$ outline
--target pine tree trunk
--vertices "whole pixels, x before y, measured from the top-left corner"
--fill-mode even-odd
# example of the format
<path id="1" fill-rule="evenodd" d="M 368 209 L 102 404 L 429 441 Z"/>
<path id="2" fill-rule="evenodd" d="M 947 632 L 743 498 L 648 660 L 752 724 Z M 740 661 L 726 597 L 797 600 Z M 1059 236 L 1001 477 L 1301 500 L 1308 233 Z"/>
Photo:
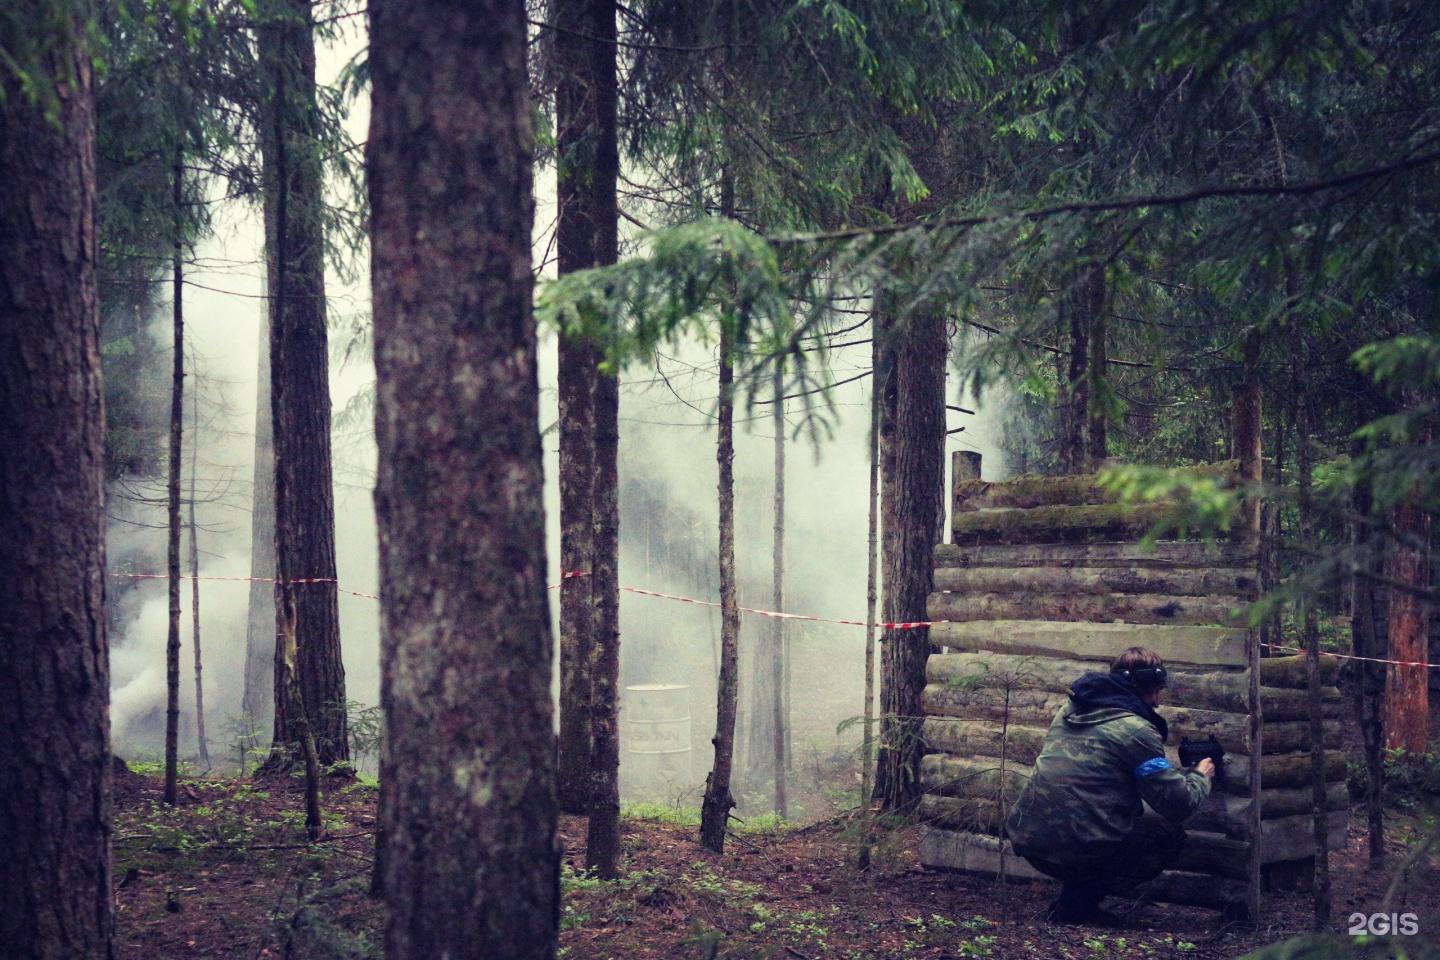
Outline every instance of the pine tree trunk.
<path id="1" fill-rule="evenodd" d="M 861 763 L 862 782 L 860 798 L 862 834 L 857 863 L 860 870 L 868 870 L 871 863 L 872 799 L 876 775 L 873 726 L 875 697 L 875 656 L 879 566 L 880 460 L 880 431 L 883 415 L 883 395 L 889 372 L 888 365 L 881 364 L 882 351 L 878 344 L 871 347 L 875 362 L 872 371 L 871 417 L 868 444 L 869 460 L 867 561 L 866 624 L 864 666 L 864 691 Z M 875 321 L 878 334 L 878 316 Z"/>
<path id="2" fill-rule="evenodd" d="M 247 739 L 246 747 L 257 746 L 265 740 L 274 714 L 276 615 L 275 604 L 275 556 L 274 453 L 272 441 L 272 414 L 270 398 L 269 302 L 267 298 L 260 323 L 255 430 L 249 594 L 247 608 L 246 653 L 242 708 L 243 736 Z"/>
<path id="3" fill-rule="evenodd" d="M 592 750 L 586 864 L 604 879 L 614 879 L 620 875 L 618 682 L 620 649 L 618 564 L 619 558 L 618 444 L 619 385 L 617 377 L 601 374 L 596 382 L 595 403 L 594 572 L 595 634 L 590 662 Z"/>
<path id="4" fill-rule="evenodd" d="M 83 25 L 62 13 L 41 32 L 42 62 L 51 76 L 63 76 L 53 118 L 31 100 L 9 69 L 0 73 L 0 416 L 0 705 L 0 953 L 35 960 L 105 960 L 113 955 L 110 873 L 111 796 L 104 560 L 104 432 L 95 269 L 94 122 L 90 58 Z"/>
<path id="5" fill-rule="evenodd" d="M 1088 318 L 1088 335 L 1089 339 L 1087 376 L 1088 408 L 1085 412 L 1087 459 L 1084 473 L 1096 470 L 1109 457 L 1108 436 L 1108 417 L 1100 401 L 1108 381 L 1108 360 L 1106 310 L 1107 295 L 1106 270 L 1104 264 L 1096 264 L 1087 269 L 1083 283 L 1082 294 Z"/>
<path id="6" fill-rule="evenodd" d="M 1381 592 L 1374 580 L 1357 571 L 1351 578 L 1351 614 L 1352 648 L 1357 656 L 1372 659 L 1359 662 L 1357 719 L 1362 738 L 1366 772 L 1365 805 L 1368 833 L 1369 865 L 1373 870 L 1382 867 L 1385 861 L 1383 798 L 1384 772 L 1383 717 L 1385 665 L 1374 660 L 1385 659 L 1387 650 L 1378 625 L 1378 597 Z M 1352 548 L 1359 552 L 1363 571 L 1374 571 L 1377 566 L 1362 523 L 1357 522 L 1352 533 Z M 1357 518 L 1369 518 L 1374 510 L 1370 490 L 1360 485 L 1352 495 L 1352 509 Z"/>
<path id="7" fill-rule="evenodd" d="M 1071 289 L 1062 295 L 1059 302 L 1059 311 L 1062 330 L 1068 333 L 1069 344 L 1068 359 L 1062 357 L 1061 387 L 1058 399 L 1059 411 L 1058 461 L 1060 472 L 1065 475 L 1075 475 L 1089 472 L 1089 445 L 1086 437 L 1089 405 L 1089 372 L 1090 322 L 1086 300 L 1081 289 Z"/>
<path id="8" fill-rule="evenodd" d="M 259 56 L 267 86 L 261 140 L 264 163 L 271 322 L 270 337 L 272 434 L 275 475 L 277 633 L 284 628 L 285 606 L 294 608 L 299 699 L 322 766 L 349 761 L 345 683 L 340 642 L 336 577 L 334 502 L 330 438 L 331 411 L 324 275 L 322 170 L 317 135 L 314 28 L 310 0 L 272 0 L 261 8 L 265 16 L 259 31 Z M 291 764 L 301 738 L 291 698 L 277 695 L 272 752 L 266 771 L 284 770 Z M 277 648 L 277 685 L 285 668 Z"/>
<path id="9" fill-rule="evenodd" d="M 1414 756 L 1423 755 L 1428 745 L 1428 678 L 1426 667 L 1389 664 L 1387 670 L 1384 699 L 1385 748 L 1389 750 L 1403 750 Z M 1428 516 L 1415 504 L 1407 502 L 1391 509 L 1391 522 L 1396 538 L 1386 557 L 1385 573 L 1388 578 L 1422 589 L 1429 583 L 1424 545 L 1428 542 Z M 1392 588 L 1389 592 L 1389 612 L 1388 659 L 1416 663 L 1427 662 L 1424 601 L 1414 593 Z"/>
<path id="10" fill-rule="evenodd" d="M 531 314 L 532 138 L 526 71 L 526 10 L 521 0 L 480 0 L 459 6 L 426 0 L 371 0 L 373 103 L 369 146 L 379 456 L 376 495 L 382 598 L 382 702 L 387 721 L 381 761 L 388 780 L 379 812 L 385 838 L 385 954 L 390 960 L 552 959 L 556 948 L 559 904 L 553 717 L 550 688 L 553 651 L 548 609 L 535 330 Z"/>
<path id="11" fill-rule="evenodd" d="M 894 366 L 890 379 L 895 383 L 893 469 L 881 489 L 892 505 L 882 512 L 888 524 L 882 528 L 883 621 L 891 622 L 925 621 L 927 600 L 933 586 L 933 549 L 943 540 L 945 404 L 947 342 L 943 315 L 914 315 L 895 345 Z M 883 635 L 881 705 L 888 729 L 880 757 L 882 800 L 886 809 L 908 810 L 920 799 L 919 765 L 925 749 L 920 734 L 926 662 L 931 651 L 927 627 L 901 630 L 886 629 Z"/>
<path id="12" fill-rule="evenodd" d="M 1323 684 L 1319 664 L 1319 629 L 1314 603 L 1306 599 L 1301 602 L 1301 615 L 1306 664 L 1312 775 L 1312 802 L 1314 841 L 1314 879 L 1312 893 L 1314 929 L 1323 930 L 1329 925 L 1331 911 L 1331 888 L 1328 847 L 1328 813 L 1323 711 L 1321 700 Z M 1314 549 L 1314 517 L 1311 450 L 1313 425 L 1308 394 L 1304 387 L 1304 368 L 1309 364 L 1297 364 L 1296 381 L 1300 388 L 1297 404 L 1297 458 L 1299 497 L 1299 538 L 1302 549 Z"/>
<path id="13" fill-rule="evenodd" d="M 712 769 L 707 778 L 702 807 L 700 838 L 702 845 L 717 853 L 722 853 L 730 811 L 736 805 L 731 793 L 731 784 L 738 691 L 737 677 L 740 622 L 735 571 L 734 512 L 733 369 L 732 342 L 728 332 L 722 330 L 720 343 L 719 394 L 717 417 L 717 444 L 719 519 L 719 579 L 721 611 L 721 650 L 717 692 L 717 718 Z"/>
<path id="14" fill-rule="evenodd" d="M 184 371 L 183 300 L 183 272 L 180 231 L 182 197 L 182 171 L 178 160 L 173 171 L 174 230 L 172 328 L 172 369 L 167 492 L 167 549 L 168 621 L 166 652 L 166 686 L 167 694 L 163 801 L 173 806 L 177 800 L 181 590 L 181 506 L 180 499 Z"/>
<path id="15" fill-rule="evenodd" d="M 617 377 L 597 372 L 593 378 L 594 438 L 592 577 L 593 629 L 589 666 L 591 751 L 586 863 L 603 878 L 612 879 L 620 875 L 619 778 L 619 674 L 620 642 L 618 569 L 620 520 L 618 462 L 619 385 Z M 618 257 L 618 211 L 617 188 L 619 172 L 617 129 L 618 84 L 615 41 L 617 6 L 615 0 L 588 0 L 587 55 L 589 98 L 594 116 L 587 204 L 590 214 L 593 264 L 599 266 L 614 264 Z"/>
<path id="16" fill-rule="evenodd" d="M 189 503 L 190 562 L 192 578 L 192 639 L 194 659 L 196 732 L 199 758 L 208 771 L 211 767 L 206 734 L 202 672 L 198 534 L 196 515 L 199 427 L 198 382 L 192 396 L 192 451 Z"/>
<path id="17" fill-rule="evenodd" d="M 784 408 L 784 383 L 783 368 L 777 363 L 774 379 L 774 511 L 772 571 L 773 577 L 773 609 L 777 612 L 784 612 L 785 497 L 786 422 Z M 773 756 L 774 810 L 782 818 L 788 817 L 786 770 L 786 702 L 789 694 L 785 687 L 785 619 L 776 617 L 772 621 L 771 684 L 773 691 Z"/>
<path id="18" fill-rule="evenodd" d="M 559 471 L 562 572 L 581 574 L 562 581 L 560 588 L 560 721 L 558 774 L 559 802 L 564 813 L 587 814 L 592 746 L 589 665 L 594 637 L 593 568 L 595 521 L 593 503 L 595 423 L 594 394 L 599 356 L 593 343 L 563 333 L 558 337 Z M 591 33 L 590 0 L 553 0 L 550 18 L 556 29 L 552 37 L 556 82 L 555 89 L 558 216 L 555 241 L 560 275 L 596 266 L 594 173 L 585 156 L 594 150 L 593 133 L 596 121 Z"/>

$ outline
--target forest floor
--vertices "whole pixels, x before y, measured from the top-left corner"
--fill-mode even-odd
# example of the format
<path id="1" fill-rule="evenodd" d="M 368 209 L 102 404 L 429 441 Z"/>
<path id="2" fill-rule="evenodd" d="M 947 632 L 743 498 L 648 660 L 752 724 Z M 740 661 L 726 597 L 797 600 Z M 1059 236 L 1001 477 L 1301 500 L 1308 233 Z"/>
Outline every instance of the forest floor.
<path id="1" fill-rule="evenodd" d="M 624 824 L 625 878 L 605 883 L 582 874 L 584 821 L 563 817 L 561 955 L 567 960 L 622 958 L 917 960 L 970 957 L 1021 958 L 1181 957 L 1232 958 L 1308 929 L 1311 899 L 1305 894 L 1276 894 L 1257 928 L 1225 923 L 1214 912 L 1159 905 L 1137 906 L 1127 930 L 1050 925 L 1042 918 L 1055 889 L 1049 883 L 998 885 L 989 879 L 922 871 L 916 856 L 917 829 L 909 824 L 881 828 L 869 871 L 857 870 L 857 822 L 839 817 L 802 827 L 738 828 L 721 856 L 701 849 L 687 815 L 657 807 L 632 809 Z M 119 910 L 117 949 L 120 960 L 167 960 L 171 958 L 378 958 L 381 905 L 367 894 L 374 841 L 375 789 L 348 779 L 332 780 L 325 791 L 326 840 L 305 843 L 299 781 L 187 780 L 174 810 L 160 804 L 160 781 L 135 773 L 116 773 L 115 877 Z M 1387 873 L 1366 871 L 1364 823 L 1352 818 L 1349 848 L 1333 857 L 1335 930 L 1343 934 L 1352 912 L 1379 913 L 1389 884 Z M 1418 915 L 1421 932 L 1440 942 L 1440 872 L 1432 864 L 1411 875 L 1387 910 Z M 1411 812 L 1394 816 L 1387 829 L 1392 862 L 1399 862 L 1434 823 Z M 1439 956 L 1410 941 L 1410 957 Z"/>

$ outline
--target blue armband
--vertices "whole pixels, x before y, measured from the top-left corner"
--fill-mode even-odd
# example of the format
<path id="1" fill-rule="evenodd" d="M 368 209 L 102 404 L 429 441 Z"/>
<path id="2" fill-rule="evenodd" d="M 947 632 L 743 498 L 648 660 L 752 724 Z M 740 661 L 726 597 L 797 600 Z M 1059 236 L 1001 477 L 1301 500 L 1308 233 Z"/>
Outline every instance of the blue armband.
<path id="1" fill-rule="evenodd" d="M 1166 757 L 1162 756 L 1150 759 L 1140 764 L 1135 768 L 1134 773 L 1137 778 L 1144 778 L 1155 773 L 1171 768 Z"/>

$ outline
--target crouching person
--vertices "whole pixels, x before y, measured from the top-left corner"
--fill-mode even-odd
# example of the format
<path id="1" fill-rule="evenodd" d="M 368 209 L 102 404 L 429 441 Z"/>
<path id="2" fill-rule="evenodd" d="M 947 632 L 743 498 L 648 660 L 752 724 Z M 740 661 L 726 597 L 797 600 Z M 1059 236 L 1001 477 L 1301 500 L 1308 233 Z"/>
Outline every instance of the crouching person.
<path id="1" fill-rule="evenodd" d="M 1049 918 L 1064 923 L 1118 923 L 1118 918 L 1100 909 L 1103 897 L 1125 893 L 1157 876 L 1180 856 L 1186 834 L 1178 824 L 1192 815 L 1209 795 L 1215 765 L 1207 758 L 1190 770 L 1173 769 L 1163 754 L 1168 724 L 1156 712 L 1167 677 L 1159 656 L 1145 647 L 1131 647 L 1112 663 L 1110 673 L 1086 673 L 1071 686 L 1069 703 L 1060 710 L 1047 732 L 1033 775 L 1016 802 L 1005 826 L 1015 851 L 1039 871 L 1062 881 L 1061 895 L 1050 907 Z M 1142 800 L 1164 818 L 1164 822 L 1142 819 Z"/>

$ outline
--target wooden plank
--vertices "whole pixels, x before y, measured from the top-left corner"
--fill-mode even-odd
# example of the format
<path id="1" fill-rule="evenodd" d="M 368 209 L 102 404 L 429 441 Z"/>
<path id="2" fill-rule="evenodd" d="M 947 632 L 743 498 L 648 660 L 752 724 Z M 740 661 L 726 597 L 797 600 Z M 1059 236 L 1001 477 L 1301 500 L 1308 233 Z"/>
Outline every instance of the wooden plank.
<path id="1" fill-rule="evenodd" d="M 1006 761 L 1002 780 L 1002 763 L 999 758 L 985 757 L 957 757 L 946 754 L 932 754 L 922 758 L 920 773 L 921 783 L 926 792 L 931 795 L 998 801 L 1002 798 L 1007 802 L 1013 802 L 1033 774 L 1033 767 L 1010 760 Z"/>
<path id="2" fill-rule="evenodd" d="M 1261 700 L 1261 710 L 1266 726 L 1273 722 L 1309 720 L 1308 691 L 1265 686 L 1260 688 Z M 1322 688 L 1322 711 L 1325 719 L 1336 719 L 1342 716 L 1342 693 L 1337 687 Z"/>
<path id="3" fill-rule="evenodd" d="M 1261 787 L 1265 789 L 1293 789 L 1307 786 L 1311 781 L 1311 759 L 1308 751 L 1283 755 L 1265 755 L 1261 757 L 1260 766 Z M 1227 792 L 1249 794 L 1250 776 L 1248 765 L 1242 762 L 1237 755 L 1233 760 L 1229 755 L 1226 759 L 1226 781 L 1223 787 Z M 1344 781 L 1347 774 L 1345 753 L 1340 750 L 1326 751 L 1326 780 L 1331 783 Z"/>
<path id="4" fill-rule="evenodd" d="M 926 717 L 921 734 L 929 751 L 960 756 L 999 756 L 1003 753 L 1012 762 L 1031 764 L 1040 752 L 1046 732 L 1046 726 L 1029 726 L 992 721 Z"/>
<path id="5" fill-rule="evenodd" d="M 1181 855 L 1174 865 L 1176 870 L 1245 881 L 1248 875 L 1247 868 L 1251 845 L 1249 841 L 1233 839 L 1217 833 L 1187 829 L 1186 843 Z"/>
<path id="6" fill-rule="evenodd" d="M 1018 690 L 1008 691 L 989 688 L 959 689 L 942 683 L 926 685 L 922 693 L 922 709 L 927 716 L 960 718 L 968 720 L 1003 720 L 1022 725 L 1048 725 L 1062 705 L 1069 699 L 1067 694 L 1032 690 Z"/>
<path id="7" fill-rule="evenodd" d="M 969 567 L 937 566 L 933 576 L 935 591 L 973 593 L 1027 593 L 1104 595 L 1113 594 L 1160 594 L 1189 597 L 1225 597 L 1253 598 L 1259 580 L 1253 571 L 1243 568 L 1196 567 L 1190 568 L 1105 567 L 1101 568 L 1016 566 L 1012 567 Z"/>
<path id="8" fill-rule="evenodd" d="M 936 624 L 929 633 L 931 643 L 965 652 L 985 650 L 1000 653 L 1101 661 L 1107 665 L 1131 646 L 1145 646 L 1155 651 L 1166 663 L 1240 667 L 1246 665 L 1245 646 L 1249 631 L 1224 627 L 1098 623 L 1090 624 L 1047 621 L 992 621 Z"/>
<path id="9" fill-rule="evenodd" d="M 934 621 L 962 622 L 985 621 L 1048 621 L 1106 623 L 1245 626 L 1248 604 L 1235 598 L 1220 598 L 1150 594 L 1053 594 L 1036 591 L 1032 593 L 931 593 L 927 601 L 927 618 Z"/>
<path id="10" fill-rule="evenodd" d="M 935 569 L 1007 567 L 1182 569 L 1193 568 L 1243 568 L 1254 573 L 1258 563 L 1258 553 L 1254 544 L 1243 540 L 1214 542 L 1194 541 L 1161 541 L 1148 548 L 1137 543 L 977 545 L 941 544 L 934 548 Z"/>
<path id="11" fill-rule="evenodd" d="M 1178 870 L 1164 872 L 1145 888 L 1143 899 L 1148 902 L 1160 902 L 1218 910 L 1238 918 L 1247 914 L 1247 884 L 1245 880 L 1237 880 Z"/>
<path id="12" fill-rule="evenodd" d="M 1015 879 L 1031 880 L 1047 878 L 1014 853 L 1009 841 L 958 830 L 953 830 L 922 825 L 920 829 L 919 855 L 922 866 L 929 869 L 946 870 L 997 877 L 1003 870 L 1004 876 Z"/>
<path id="13" fill-rule="evenodd" d="M 922 797 L 917 809 L 918 822 L 929 826 L 969 832 L 994 837 L 1002 836 L 1003 824 L 1000 805 L 993 800 L 950 797 L 927 794 Z"/>
<path id="14" fill-rule="evenodd" d="M 1065 694 L 1084 671 L 1084 664 L 1049 658 L 1016 656 L 983 652 L 932 655 L 927 662 L 927 681 L 932 685 L 944 685 L 961 695 L 982 690 L 1015 691 L 1036 690 Z M 1173 704 L 1223 712 L 1246 713 L 1246 696 L 1248 689 L 1248 672 L 1224 668 L 1208 669 L 1176 667 L 1170 670 L 1165 698 Z"/>
<path id="15" fill-rule="evenodd" d="M 986 482 L 977 478 L 963 477 L 958 472 L 953 487 L 953 502 L 958 512 L 1000 508 L 1029 508 L 1057 505 L 1090 505 L 1116 503 L 1117 496 L 1102 489 L 1096 484 L 1097 474 L 1085 474 L 1054 477 L 1022 476 L 1003 481 Z M 1239 467 L 1238 459 L 1216 463 L 1180 468 L 1177 472 L 1185 475 L 1224 478 L 1234 477 Z"/>
<path id="16" fill-rule="evenodd" d="M 1312 813 L 1313 791 L 1310 786 L 1302 788 L 1265 789 L 1261 791 L 1261 814 L 1263 819 L 1275 819 Z M 1326 807 L 1328 812 L 1349 811 L 1350 799 L 1347 784 L 1343 781 L 1330 782 L 1327 786 Z"/>
<path id="17" fill-rule="evenodd" d="M 1308 683 L 1304 654 L 1293 656 L 1265 658 L 1260 659 L 1261 683 L 1266 686 L 1293 689 L 1307 689 Z M 1322 683 L 1327 686 L 1334 685 L 1343 662 L 1337 658 L 1322 657 L 1319 662 L 1321 671 Z"/>
<path id="18" fill-rule="evenodd" d="M 1261 824 L 1261 838 L 1258 846 L 1261 864 L 1301 859 L 1312 855 L 1315 849 L 1314 818 L 1308 815 L 1263 820 Z M 1327 845 L 1330 850 L 1341 850 L 1347 845 L 1349 810 L 1331 812 L 1327 816 Z"/>
<path id="19" fill-rule="evenodd" d="M 974 545 L 1015 544 L 1086 543 L 1140 540 L 1159 522 L 1173 514 L 1174 505 L 1161 503 L 1109 504 L 1085 506 L 1048 506 L 1029 509 L 1000 509 L 954 514 L 952 520 L 953 543 Z"/>

